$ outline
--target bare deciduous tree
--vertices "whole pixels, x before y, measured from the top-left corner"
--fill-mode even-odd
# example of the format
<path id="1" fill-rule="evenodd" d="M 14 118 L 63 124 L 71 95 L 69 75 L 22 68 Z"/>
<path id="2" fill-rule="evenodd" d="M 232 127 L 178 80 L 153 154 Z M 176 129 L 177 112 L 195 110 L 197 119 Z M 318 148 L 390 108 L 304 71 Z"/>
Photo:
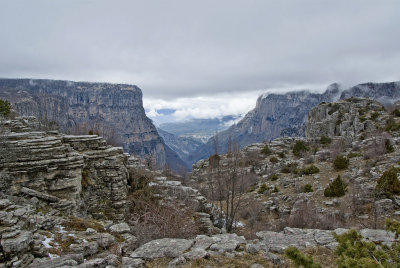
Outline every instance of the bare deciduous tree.
<path id="1" fill-rule="evenodd" d="M 243 195 L 248 187 L 254 182 L 254 174 L 248 173 L 243 169 L 240 168 L 241 154 L 239 144 L 235 141 L 230 139 L 229 146 L 229 153 L 222 159 L 217 153 L 209 158 L 208 179 L 207 177 L 209 199 L 215 202 L 218 209 L 216 220 L 217 227 L 225 227 L 228 232 L 232 231 L 237 215 L 237 214 L 242 202 Z M 218 147 L 217 143 L 214 147 Z M 221 165 L 221 161 L 223 161 L 223 165 Z"/>

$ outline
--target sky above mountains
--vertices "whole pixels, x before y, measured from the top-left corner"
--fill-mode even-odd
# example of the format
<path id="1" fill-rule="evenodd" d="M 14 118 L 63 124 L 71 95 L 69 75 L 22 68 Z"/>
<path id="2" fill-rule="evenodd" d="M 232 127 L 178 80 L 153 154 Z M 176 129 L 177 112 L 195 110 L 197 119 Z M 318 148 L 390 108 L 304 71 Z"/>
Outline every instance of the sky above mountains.
<path id="1" fill-rule="evenodd" d="M 247 112 L 255 106 L 257 96 L 267 90 L 281 91 L 303 88 L 324 90 L 329 83 L 338 82 L 348 85 L 371 81 L 377 82 L 400 80 L 400 0 L 341 0 L 331 1 L 311 0 L 293 1 L 259 0 L 242 0 L 197 1 L 185 0 L 155 1 L 115 0 L 0 0 L 0 77 L 65 79 L 77 81 L 99 81 L 137 84 L 143 91 L 145 106 L 150 117 L 159 120 L 180 120 L 188 118 L 206 118 Z M 165 116 L 162 111 L 169 111 Z"/>

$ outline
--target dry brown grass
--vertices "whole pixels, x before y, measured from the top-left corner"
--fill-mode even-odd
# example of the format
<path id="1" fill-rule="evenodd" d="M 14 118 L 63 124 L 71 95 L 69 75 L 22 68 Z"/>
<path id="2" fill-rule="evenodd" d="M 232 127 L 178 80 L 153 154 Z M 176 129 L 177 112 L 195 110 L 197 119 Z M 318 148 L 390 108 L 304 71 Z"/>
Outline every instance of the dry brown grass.
<path id="1" fill-rule="evenodd" d="M 336 262 L 336 257 L 334 251 L 328 249 L 323 247 L 317 247 L 315 248 L 309 248 L 303 251 L 306 254 L 312 256 L 315 262 L 320 264 L 322 267 L 326 268 L 337 267 Z"/>
<path id="2" fill-rule="evenodd" d="M 105 232 L 103 225 L 102 225 L 97 221 L 93 219 L 82 218 L 74 217 L 69 217 L 65 223 L 64 221 L 64 225 L 67 229 L 71 230 L 80 231 L 84 231 L 88 228 L 92 228 L 98 232 Z"/>
<path id="3" fill-rule="evenodd" d="M 180 267 L 185 268 L 194 268 L 205 267 L 210 266 L 208 267 L 229 268 L 242 268 L 249 267 L 253 264 L 257 263 L 263 265 L 263 267 L 277 267 L 263 257 L 262 254 L 253 255 L 249 254 L 245 254 L 242 256 L 236 256 L 232 258 L 224 256 L 217 256 L 204 259 L 195 260 L 188 262 Z M 146 264 L 148 268 L 160 268 L 167 267 L 169 262 L 173 259 L 167 258 L 161 258 Z"/>

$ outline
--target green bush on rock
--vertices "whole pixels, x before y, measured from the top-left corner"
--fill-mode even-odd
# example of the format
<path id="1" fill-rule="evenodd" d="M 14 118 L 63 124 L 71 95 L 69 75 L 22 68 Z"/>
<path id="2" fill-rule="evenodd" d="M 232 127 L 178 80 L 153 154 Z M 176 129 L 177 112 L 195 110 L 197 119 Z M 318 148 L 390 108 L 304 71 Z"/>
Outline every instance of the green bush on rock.
<path id="1" fill-rule="evenodd" d="M 272 152 L 269 147 L 270 146 L 266 145 L 262 148 L 261 153 L 267 156 L 271 154 Z"/>
<path id="2" fill-rule="evenodd" d="M 346 157 L 342 155 L 340 155 L 336 157 L 333 163 L 335 169 L 340 170 L 348 168 L 349 164 L 349 159 Z"/>
<path id="3" fill-rule="evenodd" d="M 399 173 L 399 169 L 393 167 L 388 170 L 388 171 L 384 172 L 382 176 L 378 179 L 376 188 L 377 192 L 382 194 L 388 197 L 392 197 L 393 195 L 400 194 L 400 182 L 397 175 Z"/>
<path id="4" fill-rule="evenodd" d="M 1 116 L 6 117 L 10 115 L 11 113 L 11 105 L 9 101 L 7 100 L 0 99 L 0 115 L 3 115 Z"/>
<path id="5" fill-rule="evenodd" d="M 309 151 L 311 149 L 302 141 L 297 141 L 294 146 L 293 149 L 293 154 L 298 157 L 300 157 L 302 153 Z"/>
<path id="6" fill-rule="evenodd" d="M 331 182 L 325 190 L 324 192 L 324 196 L 329 197 L 339 197 L 344 196 L 347 190 L 347 184 L 344 183 L 339 174 L 338 177 L 332 182 Z"/>
<path id="7" fill-rule="evenodd" d="M 320 268 L 321 266 L 313 261 L 313 258 L 310 256 L 306 255 L 300 251 L 300 250 L 293 246 L 289 247 L 285 250 L 285 255 L 290 259 L 291 259 L 296 267 L 313 268 Z"/>

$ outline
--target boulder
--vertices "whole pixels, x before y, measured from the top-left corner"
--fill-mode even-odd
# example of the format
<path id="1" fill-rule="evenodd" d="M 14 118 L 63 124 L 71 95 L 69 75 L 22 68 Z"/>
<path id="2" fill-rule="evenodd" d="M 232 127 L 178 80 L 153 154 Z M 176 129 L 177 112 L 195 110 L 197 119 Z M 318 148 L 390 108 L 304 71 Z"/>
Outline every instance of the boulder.
<path id="1" fill-rule="evenodd" d="M 191 248 L 194 243 L 194 240 L 178 239 L 165 238 L 151 241 L 143 245 L 134 251 L 130 256 L 132 258 L 142 258 L 148 260 L 157 259 L 155 258 L 172 257 L 174 258 L 184 254 L 182 253 Z"/>
<path id="2" fill-rule="evenodd" d="M 124 222 L 122 223 L 121 223 L 110 226 L 109 231 L 115 233 L 121 234 L 126 233 L 130 233 L 131 231 L 131 230 L 128 224 Z"/>

